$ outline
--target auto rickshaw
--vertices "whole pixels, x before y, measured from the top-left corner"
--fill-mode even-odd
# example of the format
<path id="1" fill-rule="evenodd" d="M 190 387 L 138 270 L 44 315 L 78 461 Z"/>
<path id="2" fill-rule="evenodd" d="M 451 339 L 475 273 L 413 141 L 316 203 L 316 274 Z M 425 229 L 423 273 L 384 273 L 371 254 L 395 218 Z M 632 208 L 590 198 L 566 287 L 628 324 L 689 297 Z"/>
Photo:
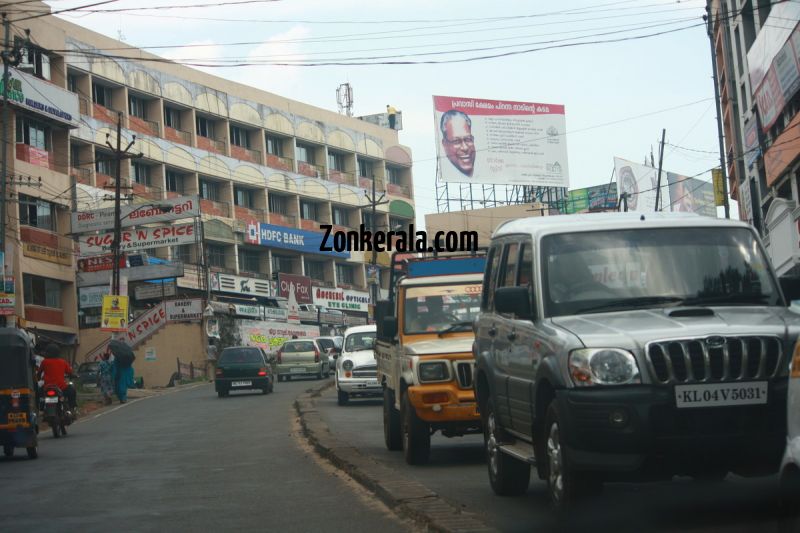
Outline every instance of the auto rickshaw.
<path id="1" fill-rule="evenodd" d="M 26 332 L 13 328 L 0 328 L 0 441 L 5 457 L 13 456 L 15 448 L 25 448 L 30 459 L 38 458 L 38 407 L 36 403 L 36 392 L 33 374 L 34 370 L 33 345 Z"/>

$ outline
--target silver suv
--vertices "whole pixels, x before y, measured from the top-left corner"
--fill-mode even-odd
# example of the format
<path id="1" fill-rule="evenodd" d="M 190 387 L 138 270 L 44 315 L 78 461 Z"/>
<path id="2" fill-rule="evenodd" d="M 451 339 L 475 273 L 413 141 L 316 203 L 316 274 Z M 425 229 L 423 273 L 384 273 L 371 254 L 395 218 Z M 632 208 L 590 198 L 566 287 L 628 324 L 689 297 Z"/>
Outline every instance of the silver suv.
<path id="1" fill-rule="evenodd" d="M 785 443 L 788 368 L 800 330 L 800 317 L 788 311 L 781 289 L 755 232 L 747 224 L 687 214 L 619 213 L 521 219 L 504 223 L 493 235 L 485 274 L 481 312 L 475 326 L 476 394 L 483 421 L 491 487 L 500 495 L 522 494 L 528 487 L 531 464 L 548 484 L 550 497 L 556 508 L 565 508 L 574 498 L 600 488 L 603 481 L 667 479 L 676 474 L 721 479 L 729 472 L 757 476 L 777 472 Z"/>

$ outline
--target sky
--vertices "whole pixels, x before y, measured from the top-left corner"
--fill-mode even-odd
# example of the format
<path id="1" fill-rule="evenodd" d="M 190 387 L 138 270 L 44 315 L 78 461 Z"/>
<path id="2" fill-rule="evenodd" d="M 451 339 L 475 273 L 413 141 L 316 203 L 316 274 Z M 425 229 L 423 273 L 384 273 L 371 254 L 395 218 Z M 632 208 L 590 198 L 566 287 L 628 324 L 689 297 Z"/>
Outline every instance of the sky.
<path id="1" fill-rule="evenodd" d="M 666 129 L 663 169 L 710 181 L 710 169 L 719 164 L 718 144 L 709 38 L 701 16 L 705 13 L 705 0 L 563 0 L 559 2 L 460 0 L 279 0 L 210 6 L 211 0 L 120 0 L 86 9 L 132 11 L 63 13 L 62 18 L 135 46 L 174 46 L 150 51 L 185 64 L 248 63 L 239 67 L 198 66 L 207 72 L 336 112 L 336 88 L 347 81 L 353 88 L 355 116 L 382 113 L 388 103 L 403 112 L 403 130 L 399 132 L 400 143 L 412 148 L 417 221 L 422 225 L 424 214 L 436 212 L 436 147 L 432 95 L 440 95 L 565 105 L 570 190 L 610 182 L 615 156 L 641 163 L 654 152 L 656 164 L 662 129 Z M 47 2 L 55 11 L 96 2 L 89 1 L 57 0 Z M 356 60 L 369 65 L 299 66 L 295 63 L 346 61 Z M 388 61 L 450 61 L 456 59 L 471 60 L 436 64 L 373 64 Z M 475 60 L 479 56 L 511 53 L 507 56 Z M 614 39 L 619 42 L 578 45 L 587 42 Z M 737 218 L 736 203 L 731 201 L 731 216 Z M 264 63 L 291 62 L 290 66 Z M 178 5 L 195 7 L 162 9 Z"/>

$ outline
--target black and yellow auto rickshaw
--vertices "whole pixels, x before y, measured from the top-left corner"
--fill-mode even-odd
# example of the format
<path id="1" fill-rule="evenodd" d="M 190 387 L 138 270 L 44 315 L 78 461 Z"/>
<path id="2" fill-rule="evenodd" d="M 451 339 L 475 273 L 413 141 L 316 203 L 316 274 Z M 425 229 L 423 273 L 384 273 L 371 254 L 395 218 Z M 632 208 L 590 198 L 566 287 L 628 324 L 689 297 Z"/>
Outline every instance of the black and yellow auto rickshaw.
<path id="1" fill-rule="evenodd" d="M 37 446 L 38 420 L 38 412 L 35 393 L 33 347 L 30 338 L 24 331 L 13 328 L 0 328 L 0 439 L 5 457 L 13 456 L 15 448 L 25 448 L 29 458 L 34 459 L 38 456 Z"/>

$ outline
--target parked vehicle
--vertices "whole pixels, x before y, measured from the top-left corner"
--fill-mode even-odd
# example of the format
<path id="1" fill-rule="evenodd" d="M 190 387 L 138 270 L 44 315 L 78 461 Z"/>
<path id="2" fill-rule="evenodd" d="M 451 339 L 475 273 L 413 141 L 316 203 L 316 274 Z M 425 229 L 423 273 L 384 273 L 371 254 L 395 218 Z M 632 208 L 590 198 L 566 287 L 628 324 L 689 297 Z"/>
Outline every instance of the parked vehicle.
<path id="1" fill-rule="evenodd" d="M 84 388 L 96 387 L 98 383 L 98 378 L 99 362 L 94 361 L 90 362 L 81 363 L 76 373 L 78 381 Z"/>
<path id="2" fill-rule="evenodd" d="M 313 339 L 295 339 L 286 341 L 276 353 L 279 380 L 289 380 L 293 377 L 314 376 L 318 379 L 322 379 L 330 374 L 330 364 L 327 354 L 323 355 L 322 347 Z"/>
<path id="3" fill-rule="evenodd" d="M 351 397 L 382 396 L 383 392 L 377 377 L 377 364 L 374 352 L 376 325 L 349 327 L 345 333 L 343 346 L 340 353 L 336 357 L 335 383 L 339 405 L 346 405 Z"/>
<path id="4" fill-rule="evenodd" d="M 260 347 L 242 346 L 225 348 L 219 356 L 215 371 L 215 390 L 220 398 L 228 396 L 231 391 L 260 389 L 264 395 L 273 391 L 277 373 L 275 357 L 265 353 Z"/>
<path id="5" fill-rule="evenodd" d="M 25 448 L 29 459 L 38 458 L 38 409 L 36 401 L 36 386 L 34 382 L 34 363 L 33 346 L 30 338 L 24 331 L 13 328 L 0 328 L 0 441 L 5 457 L 13 456 L 15 448 Z"/>
<path id="6" fill-rule="evenodd" d="M 754 228 L 743 223 L 680 213 L 620 213 L 531 218 L 506 222 L 495 231 L 487 261 L 480 316 L 476 326 L 476 392 L 483 423 L 490 485 L 498 495 L 522 494 L 528 487 L 531 464 L 536 466 L 539 477 L 547 482 L 550 499 L 557 509 L 565 509 L 576 498 L 599 489 L 603 481 L 669 479 L 675 474 L 722 480 L 729 471 L 746 476 L 777 473 L 786 441 L 788 362 L 800 334 L 800 317 L 790 312 Z"/>
<path id="7" fill-rule="evenodd" d="M 328 356 L 329 362 L 329 371 L 335 367 L 335 360 L 341 352 L 344 337 L 340 336 L 323 336 L 315 339 L 322 350 Z"/>
<path id="8" fill-rule="evenodd" d="M 438 430 L 447 438 L 481 432 L 481 422 L 476 407 L 472 381 L 474 358 L 471 350 L 473 341 L 472 322 L 479 310 L 482 275 L 486 256 L 477 253 L 473 256 L 451 256 L 416 258 L 401 261 L 395 253 L 392 259 L 390 300 L 379 302 L 376 310 L 377 338 L 375 351 L 378 367 L 378 379 L 383 389 L 383 420 L 385 443 L 389 450 L 403 450 L 407 464 L 422 464 L 429 460 L 431 434 Z"/>
<path id="9" fill-rule="evenodd" d="M 76 415 L 69 407 L 67 399 L 59 387 L 54 385 L 48 385 L 43 388 L 41 398 L 41 408 L 43 420 L 50 426 L 54 438 L 67 435 L 66 427 L 72 424 L 76 419 Z M 74 385 L 70 382 L 70 386 Z"/>

